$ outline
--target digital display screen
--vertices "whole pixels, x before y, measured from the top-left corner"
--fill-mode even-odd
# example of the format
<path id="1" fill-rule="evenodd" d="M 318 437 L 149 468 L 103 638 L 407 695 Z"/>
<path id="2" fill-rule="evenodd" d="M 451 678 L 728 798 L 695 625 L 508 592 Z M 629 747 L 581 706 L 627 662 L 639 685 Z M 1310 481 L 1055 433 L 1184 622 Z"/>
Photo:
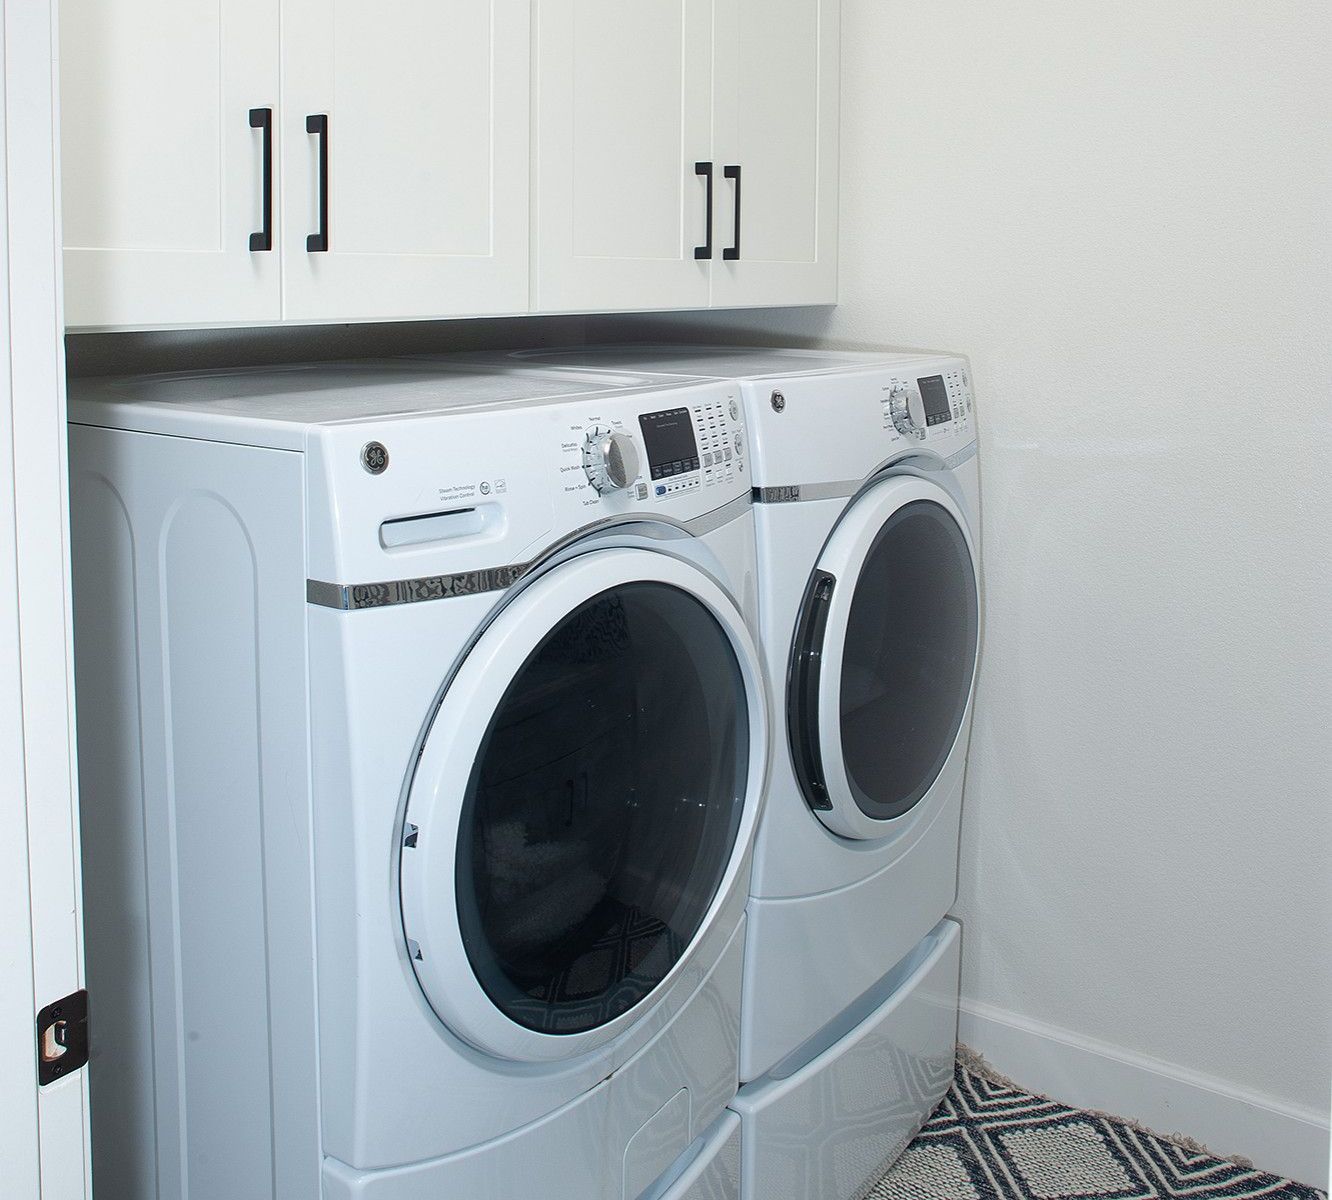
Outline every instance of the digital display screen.
<path id="1" fill-rule="evenodd" d="M 927 426 L 945 423 L 951 419 L 951 406 L 944 377 L 937 375 L 918 379 L 917 382 L 924 408 Z"/>
<path id="2" fill-rule="evenodd" d="M 699 466 L 697 447 L 688 408 L 682 407 L 639 415 L 639 422 L 646 448 L 651 479 L 656 480 L 697 470 Z"/>

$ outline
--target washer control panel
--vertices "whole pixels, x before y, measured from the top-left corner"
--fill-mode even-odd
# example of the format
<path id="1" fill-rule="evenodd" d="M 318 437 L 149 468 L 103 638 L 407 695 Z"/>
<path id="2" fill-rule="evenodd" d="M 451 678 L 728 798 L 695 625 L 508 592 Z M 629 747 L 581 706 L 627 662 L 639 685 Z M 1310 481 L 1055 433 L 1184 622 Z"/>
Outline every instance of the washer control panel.
<path id="1" fill-rule="evenodd" d="M 673 408 L 641 413 L 638 422 L 646 449 L 648 482 L 652 495 L 660 498 L 734 482 L 744 471 L 745 443 L 738 400 L 733 396 L 714 400 L 710 395 Z"/>
<path id="2" fill-rule="evenodd" d="M 750 448 L 739 391 L 735 385 L 712 380 L 686 385 L 671 382 L 661 387 L 638 390 L 623 396 L 598 396 L 592 405 L 574 400 L 551 411 L 559 429 L 558 468 L 561 480 L 560 493 L 583 508 L 618 514 L 661 512 L 684 522 L 750 493 Z"/>

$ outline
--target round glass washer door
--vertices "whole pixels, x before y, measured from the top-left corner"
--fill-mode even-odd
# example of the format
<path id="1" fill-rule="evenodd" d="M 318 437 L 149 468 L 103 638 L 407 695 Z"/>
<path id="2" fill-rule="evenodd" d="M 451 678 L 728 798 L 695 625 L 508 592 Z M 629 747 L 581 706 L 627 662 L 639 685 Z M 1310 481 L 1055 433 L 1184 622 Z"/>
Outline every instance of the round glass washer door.
<path id="1" fill-rule="evenodd" d="M 531 583 L 500 610 L 463 659 L 432 718 L 408 795 L 399 872 L 403 923 L 411 965 L 433 1010 L 455 1033 L 487 1052 L 520 1061 L 566 1059 L 607 1043 L 643 1016 L 695 954 L 718 910 L 734 890 L 759 807 L 767 738 L 757 654 L 741 615 L 725 592 L 704 572 L 668 554 L 619 547 L 592 551 L 565 561 Z"/>
<path id="2" fill-rule="evenodd" d="M 880 481 L 854 500 L 828 540 L 808 583 L 793 642 L 788 683 L 788 732 L 797 778 L 811 809 L 834 833 L 864 841 L 889 836 L 892 822 L 925 801 L 959 741 L 974 686 L 979 624 L 975 549 L 961 511 L 947 491 L 920 477 L 903 475 Z"/>

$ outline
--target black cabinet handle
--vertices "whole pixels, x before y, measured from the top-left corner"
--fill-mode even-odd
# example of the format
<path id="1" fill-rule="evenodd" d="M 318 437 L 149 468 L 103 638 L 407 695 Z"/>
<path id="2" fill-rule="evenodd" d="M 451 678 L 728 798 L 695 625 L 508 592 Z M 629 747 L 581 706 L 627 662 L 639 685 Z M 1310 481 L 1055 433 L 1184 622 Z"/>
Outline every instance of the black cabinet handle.
<path id="1" fill-rule="evenodd" d="M 249 127 L 263 130 L 262 161 L 262 230 L 250 233 L 249 244 L 250 252 L 271 251 L 273 247 L 272 235 L 273 176 L 272 108 L 254 108 L 249 110 Z"/>
<path id="2" fill-rule="evenodd" d="M 694 259 L 711 259 L 713 255 L 713 195 L 714 183 L 712 162 L 695 162 L 695 175 L 706 178 L 706 240 L 704 246 L 694 247 Z"/>
<path id="3" fill-rule="evenodd" d="M 319 139 L 318 194 L 319 223 L 318 232 L 307 236 L 307 253 L 326 252 L 329 246 L 328 227 L 328 114 L 307 115 L 306 122 L 306 130 L 308 134 L 317 135 Z"/>
<path id="4" fill-rule="evenodd" d="M 734 226 L 733 245 L 723 249 L 722 256 L 724 260 L 732 261 L 740 259 L 741 231 L 741 167 L 737 165 L 729 165 L 724 167 L 724 177 L 734 181 Z"/>

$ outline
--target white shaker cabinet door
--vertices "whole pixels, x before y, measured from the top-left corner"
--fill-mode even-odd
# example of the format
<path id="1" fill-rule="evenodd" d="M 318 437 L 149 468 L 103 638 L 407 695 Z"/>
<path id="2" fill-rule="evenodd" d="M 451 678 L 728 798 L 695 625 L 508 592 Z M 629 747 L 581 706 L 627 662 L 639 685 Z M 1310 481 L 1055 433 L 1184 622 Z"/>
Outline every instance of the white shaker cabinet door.
<path id="1" fill-rule="evenodd" d="M 707 307 L 711 262 L 695 253 L 706 244 L 708 181 L 695 167 L 711 161 L 712 0 L 536 0 L 534 7 L 534 239 L 533 306 L 538 312 Z"/>
<path id="2" fill-rule="evenodd" d="M 718 0 L 715 47 L 714 99 L 719 167 L 729 174 L 718 194 L 716 219 L 722 251 L 713 267 L 712 304 L 719 307 L 833 303 L 837 300 L 839 0 Z"/>
<path id="3" fill-rule="evenodd" d="M 280 317 L 280 272 L 275 239 L 264 239 L 264 114 L 275 114 L 278 97 L 278 0 L 62 0 L 60 7 L 61 134 L 66 323 L 74 327 L 141 327 L 273 321 Z"/>
<path id="4" fill-rule="evenodd" d="M 528 270 L 530 17 L 526 0 L 282 0 L 284 317 L 299 320 L 382 320 L 520 312 L 527 308 Z"/>

